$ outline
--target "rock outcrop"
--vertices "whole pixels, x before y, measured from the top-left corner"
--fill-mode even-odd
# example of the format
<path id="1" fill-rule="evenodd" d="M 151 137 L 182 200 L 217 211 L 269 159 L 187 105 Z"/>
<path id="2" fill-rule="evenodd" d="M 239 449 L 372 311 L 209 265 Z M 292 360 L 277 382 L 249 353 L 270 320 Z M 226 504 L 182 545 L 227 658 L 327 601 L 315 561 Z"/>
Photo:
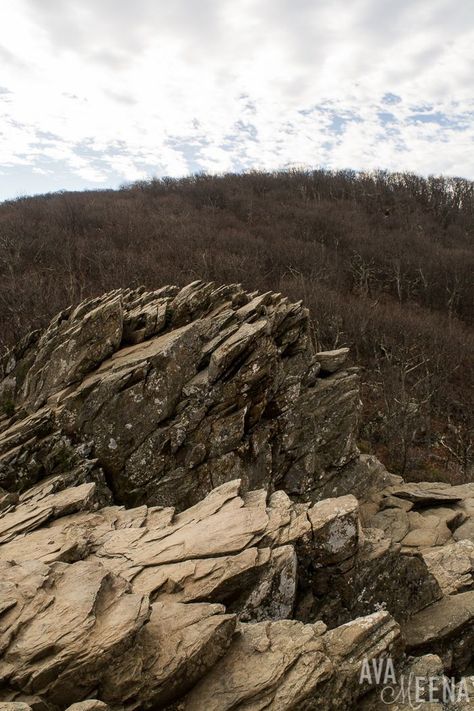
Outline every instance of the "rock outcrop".
<path id="1" fill-rule="evenodd" d="M 154 292 L 122 290 L 85 302 L 58 315 L 43 333 L 30 336 L 4 359 L 0 399 L 10 417 L 2 422 L 0 437 L 0 486 L 10 492 L 27 488 L 43 477 L 69 469 L 73 480 L 95 481 L 103 490 L 103 504 L 110 488 L 115 501 L 128 505 L 173 505 L 182 509 L 193 504 L 222 482 L 238 477 L 246 488 L 284 489 L 294 497 L 305 501 L 330 495 L 345 466 L 357 459 L 356 437 L 359 409 L 358 375 L 354 368 L 343 369 L 348 350 L 318 353 L 312 337 L 307 310 L 277 294 L 247 294 L 238 286 L 220 287 L 198 281 L 184 288 L 166 287 Z"/>
<path id="2" fill-rule="evenodd" d="M 0 653 L 1 699 L 38 704 L 51 711 L 97 695 L 112 709 L 164 708 L 179 701 L 183 709 L 238 708 L 245 698 L 246 709 L 260 708 L 262 694 L 273 707 L 292 709 L 331 689 L 351 703 L 364 691 L 358 682 L 362 659 L 388 652 L 400 658 L 403 647 L 399 626 L 387 612 L 373 613 L 330 632 L 321 620 L 308 624 L 291 619 L 297 598 L 297 553 L 327 565 L 357 552 L 359 541 L 358 503 L 353 496 L 311 504 L 293 504 L 284 492 L 275 492 L 268 500 L 265 491 L 242 492 L 240 481 L 231 481 L 215 489 L 201 502 L 180 514 L 169 508 L 143 506 L 127 510 L 117 505 L 99 509 L 88 484 L 49 494 L 49 486 L 36 488 L 35 499 L 40 515 L 31 521 L 31 498 L 25 498 L 2 517 L 4 530 L 18 532 L 0 545 Z M 64 499 L 75 505 L 63 507 Z M 17 521 L 28 523 L 20 529 Z"/>
<path id="3" fill-rule="evenodd" d="M 277 294 L 246 294 L 237 284 L 220 288 L 198 281 L 182 289 L 120 290 L 85 302 L 58 315 L 44 331 L 31 334 L 4 358 L 0 374 L 0 528 L 0 711 L 138 711 L 142 709 L 176 711 L 296 711 L 380 708 L 380 678 L 363 676 L 365 666 L 391 660 L 400 674 L 455 675 L 458 687 L 469 677 L 474 661 L 474 484 L 452 487 L 443 484 L 407 483 L 387 472 L 374 456 L 358 454 L 356 442 L 360 402 L 357 369 L 347 366 L 348 350 L 320 351 L 305 309 Z"/>

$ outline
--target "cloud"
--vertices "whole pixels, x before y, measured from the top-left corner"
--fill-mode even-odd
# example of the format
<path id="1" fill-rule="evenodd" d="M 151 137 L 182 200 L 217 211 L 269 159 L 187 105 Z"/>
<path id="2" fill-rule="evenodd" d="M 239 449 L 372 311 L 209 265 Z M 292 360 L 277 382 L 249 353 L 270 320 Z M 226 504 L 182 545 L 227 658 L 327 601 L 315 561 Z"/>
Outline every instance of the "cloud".
<path id="1" fill-rule="evenodd" d="M 177 175 L 196 170 L 220 171 L 256 168 L 272 169 L 295 164 L 362 169 L 377 168 L 452 173 L 474 178 L 471 156 L 474 139 L 474 97 L 472 88 L 474 32 L 474 4 L 464 3 L 454 11 L 449 0 L 352 0 L 218 0 L 176 0 L 172 3 L 155 0 L 75 0 L 18 0 L 10 5 L 0 25 L 1 84 L 11 93 L 0 95 L 0 157 L 4 166 L 18 169 L 18 185 L 13 181 L 11 190 L 21 189 L 27 167 L 44 172 L 43 159 L 61 162 L 61 173 L 103 186 L 155 174 Z"/>

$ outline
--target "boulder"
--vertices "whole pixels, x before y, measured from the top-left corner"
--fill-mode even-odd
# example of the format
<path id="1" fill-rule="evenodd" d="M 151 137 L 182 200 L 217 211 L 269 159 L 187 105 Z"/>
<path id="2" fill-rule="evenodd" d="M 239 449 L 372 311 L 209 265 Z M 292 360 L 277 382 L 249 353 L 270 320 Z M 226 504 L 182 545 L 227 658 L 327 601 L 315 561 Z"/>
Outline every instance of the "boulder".
<path id="1" fill-rule="evenodd" d="M 446 596 L 412 616 L 402 627 L 402 632 L 406 641 L 408 651 L 418 654 L 429 651 L 441 657 L 446 671 L 456 674 L 461 673 L 468 669 L 474 658 L 474 590 Z"/>
<path id="2" fill-rule="evenodd" d="M 369 522 L 370 527 L 376 528 L 381 530 L 395 542 L 399 542 L 403 540 L 410 530 L 410 525 L 407 512 L 402 508 L 387 508 L 374 515 Z"/>
<path id="3" fill-rule="evenodd" d="M 298 567 L 311 560 L 322 566 L 341 566 L 358 554 L 360 529 L 357 500 L 352 495 L 309 504 L 293 503 L 284 492 L 245 491 L 239 481 L 226 482 L 212 491 L 205 499 L 179 514 L 172 508 L 142 506 L 127 510 L 120 506 L 100 507 L 87 505 L 95 484 L 86 484 L 54 492 L 55 480 L 47 480 L 22 493 L 15 511 L 4 513 L 6 535 L 0 545 L 0 638 L 1 646 L 0 675 L 6 685 L 0 693 L 8 701 L 23 694 L 36 695 L 48 710 L 87 700 L 100 687 L 100 702 L 129 711 L 143 707 L 162 707 L 175 703 L 230 654 L 228 663 L 241 673 L 232 653 L 236 626 L 252 639 L 263 630 L 275 631 L 275 645 L 283 645 L 279 655 L 294 642 L 295 647 L 271 690 L 290 708 L 295 699 L 305 698 L 312 683 L 306 679 L 308 659 L 313 659 L 314 669 L 331 669 L 331 684 L 337 685 L 334 659 L 356 653 L 357 645 L 373 644 L 389 645 L 399 636 L 398 627 L 389 615 L 362 620 L 343 633 L 344 646 L 338 636 L 320 637 L 326 626 L 320 622 L 309 625 L 291 620 L 297 597 Z M 354 665 L 344 679 L 352 689 L 348 698 L 357 696 Z M 293 662 L 299 666 L 300 691 L 291 687 Z M 271 655 L 265 662 L 271 666 L 276 658 Z M 367 624 L 373 630 L 367 639 Z M 36 506 L 38 518 L 31 517 Z"/>
<path id="4" fill-rule="evenodd" d="M 458 528 L 454 531 L 453 536 L 456 541 L 468 540 L 474 543 L 474 516 L 470 518 Z"/>
<path id="5" fill-rule="evenodd" d="M 430 550 L 430 549 L 423 551 L 423 557 L 429 570 L 439 583 L 440 587 L 444 594 L 448 595 L 469 590 L 474 588 L 474 543 L 464 540 L 446 545 Z"/>
<path id="6" fill-rule="evenodd" d="M 123 579 L 110 573 L 101 565 L 93 561 L 79 561 L 72 564 L 56 563 L 48 565 L 30 560 L 22 563 L 0 563 L 0 574 L 3 612 L 0 618 L 0 676 L 8 689 L 39 695 L 53 704 L 66 706 L 69 702 L 83 700 L 96 688 L 111 661 L 133 644 L 137 633 L 151 615 L 147 596 L 131 592 L 129 584 Z"/>

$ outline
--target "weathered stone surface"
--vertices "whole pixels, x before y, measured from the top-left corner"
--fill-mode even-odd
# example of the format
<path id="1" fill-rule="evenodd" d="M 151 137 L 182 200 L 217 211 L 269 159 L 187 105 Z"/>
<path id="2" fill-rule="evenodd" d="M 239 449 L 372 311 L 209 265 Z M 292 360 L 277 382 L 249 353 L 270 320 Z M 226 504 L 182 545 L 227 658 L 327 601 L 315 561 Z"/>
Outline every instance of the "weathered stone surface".
<path id="1" fill-rule="evenodd" d="M 218 659 L 226 652 L 235 628 L 235 617 L 226 613 L 222 605 L 195 604 L 187 605 L 167 601 L 155 603 L 152 608 L 150 619 L 137 638 L 134 646 L 105 671 L 101 689 L 101 697 L 113 706 L 122 705 L 129 709 L 162 708 L 180 697 L 217 663 Z"/>
<path id="2" fill-rule="evenodd" d="M 320 619 L 327 621 L 333 627 L 344 623 L 356 617 L 369 614 L 381 609 L 389 611 L 399 623 L 442 597 L 442 591 L 436 578 L 429 570 L 421 555 L 400 555 L 400 547 L 391 543 L 379 529 L 365 529 L 357 553 L 351 558 L 338 565 L 313 566 L 303 557 L 300 576 L 300 594 L 295 616 L 306 621 Z"/>
<path id="3" fill-rule="evenodd" d="M 317 353 L 315 357 L 317 362 L 320 364 L 321 371 L 325 373 L 333 373 L 340 369 L 344 365 L 349 353 L 349 348 L 342 348 L 337 350 L 327 351 L 321 351 Z"/>
<path id="4" fill-rule="evenodd" d="M 63 312 L 56 317 L 42 335 L 36 345 L 35 357 L 24 380 L 18 402 L 34 411 L 43 404 L 49 396 L 60 388 L 77 381 L 101 362 L 118 348 L 122 339 L 123 319 L 123 308 L 120 293 L 112 293 L 105 298 L 89 300 L 80 304 L 77 308 Z"/>
<path id="5" fill-rule="evenodd" d="M 351 492 L 361 502 L 370 502 L 374 499 L 377 503 L 374 511 L 378 511 L 382 490 L 388 487 L 402 482 L 402 478 L 388 472 L 381 462 L 374 455 L 362 454 L 357 458 L 353 459 L 343 467 L 333 472 L 331 478 L 324 484 L 324 495 L 328 497 L 341 496 Z"/>
<path id="6" fill-rule="evenodd" d="M 103 472 L 97 461 L 92 455 L 92 447 L 91 443 L 74 444 L 57 428 L 54 411 L 45 406 L 33 414 L 17 421 L 0 433 L 0 485 L 12 493 L 22 492 L 45 479 L 54 480 L 56 490 L 87 482 L 95 482 L 97 486 L 97 495 L 100 499 L 101 504 L 105 505 L 111 501 L 111 493 L 106 483 Z"/>
<path id="7" fill-rule="evenodd" d="M 470 517 L 467 521 L 454 531 L 453 538 L 457 541 L 467 540 L 474 543 L 474 517 Z"/>
<path id="8" fill-rule="evenodd" d="M 401 648 L 398 627 L 386 612 L 356 620 L 332 632 L 326 632 L 323 623 L 308 625 L 291 620 L 251 625 L 240 625 L 238 633 L 228 652 L 214 668 L 190 693 L 179 708 L 185 711 L 229 711 L 234 709 L 254 711 L 264 708 L 279 710 L 349 708 L 366 689 L 358 683 L 362 661 L 389 652 L 397 658 Z"/>
<path id="9" fill-rule="evenodd" d="M 19 564 L 0 563 L 0 576 L 4 609 L 0 619 L 0 677 L 9 689 L 44 696 L 49 702 L 64 706 L 73 701 L 81 700 L 93 691 L 110 662 L 132 644 L 136 634 L 148 619 L 150 612 L 147 597 L 132 593 L 124 580 L 108 572 L 99 564 L 92 561 L 80 561 L 72 564 L 56 563 L 49 566 L 32 561 Z"/>
<path id="10" fill-rule="evenodd" d="M 402 625 L 402 631 L 405 638 L 408 650 L 419 654 L 428 650 L 439 655 L 442 659 L 446 670 L 458 673 L 467 669 L 474 659 L 474 590 L 445 597 L 414 615 L 406 624 Z"/>
<path id="11" fill-rule="evenodd" d="M 73 704 L 68 707 L 67 711 L 109 711 L 110 707 L 106 704 L 100 701 L 96 700 L 88 700 Z"/>
<path id="12" fill-rule="evenodd" d="M 474 514 L 474 484 L 456 487 L 435 483 L 407 483 L 387 472 L 374 456 L 360 456 L 355 443 L 360 405 L 357 369 L 346 367 L 347 349 L 321 353 L 313 342 L 307 310 L 276 293 L 245 293 L 240 286 L 195 282 L 183 288 L 119 290 L 63 311 L 45 331 L 27 337 L 0 363 L 0 395 L 9 406 L 0 420 L 0 703 L 24 704 L 33 711 L 141 711 L 145 709 L 235 709 L 239 711 L 354 709 L 372 686 L 358 683 L 362 661 L 390 655 L 406 669 L 428 669 L 429 656 L 407 662 L 398 623 L 402 625 L 411 652 L 439 652 L 445 672 L 468 670 L 474 645 L 473 558 L 470 527 Z"/>
<path id="13" fill-rule="evenodd" d="M 378 500 L 374 496 L 372 505 L 367 504 L 361 507 L 364 524 L 373 527 L 379 527 L 394 541 L 401 543 L 404 551 L 417 550 L 449 545 L 453 542 L 471 538 L 472 514 L 474 510 L 470 504 L 472 491 L 470 484 L 452 487 L 447 484 L 423 482 L 391 486 L 382 491 Z"/>
<path id="14" fill-rule="evenodd" d="M 410 501 L 416 503 L 421 503 L 426 506 L 431 504 L 450 503 L 456 503 L 464 498 L 461 491 L 458 487 L 452 487 L 448 484 L 441 483 L 421 482 L 415 483 L 405 483 L 400 486 L 395 486 L 389 487 L 386 491 L 387 493 Z"/>
<path id="15" fill-rule="evenodd" d="M 420 528 L 414 528 L 403 538 L 402 543 L 403 547 L 422 548 L 436 546 L 442 546 L 448 543 L 451 539 L 451 532 L 444 523 L 436 518 L 430 525 L 426 525 Z"/>
<path id="16" fill-rule="evenodd" d="M 432 550 L 428 549 L 423 552 L 423 556 L 428 568 L 437 580 L 444 594 L 449 595 L 455 593 L 462 592 L 474 588 L 474 543 L 464 540 L 436 548 Z"/>
<path id="17" fill-rule="evenodd" d="M 225 482 L 195 506 L 179 514 L 171 508 L 144 507 L 128 510 L 115 506 L 97 509 L 82 506 L 95 485 L 86 484 L 52 493 L 56 481 L 48 479 L 22 494 L 15 510 L 3 518 L 15 517 L 6 528 L 8 534 L 0 545 L 0 654 L 0 677 L 6 681 L 5 695 L 35 694 L 48 705 L 64 708 L 67 702 L 81 701 L 100 687 L 100 700 L 115 708 L 163 707 L 176 701 L 227 654 L 238 618 L 251 629 L 275 623 L 293 615 L 297 591 L 297 550 L 301 560 L 311 559 L 321 565 L 343 564 L 358 551 L 360 530 L 357 499 L 347 496 L 311 504 L 295 504 L 282 492 L 274 492 L 268 499 L 265 491 L 242 492 L 240 481 Z M 301 657 L 301 692 L 304 696 L 306 660 L 312 654 L 314 631 L 310 624 L 311 636 L 303 635 L 297 646 L 295 660 Z M 294 692 L 283 687 L 277 692 L 291 704 Z M 314 660 L 330 658 L 327 649 Z M 29 518 L 36 506 L 39 520 Z M 387 625 L 387 640 L 394 623 Z M 295 630 L 305 625 L 294 622 Z M 321 623 L 315 629 L 326 629 Z"/>
<path id="18" fill-rule="evenodd" d="M 410 525 L 407 512 L 400 508 L 387 508 L 378 513 L 370 519 L 370 525 L 371 527 L 380 529 L 394 541 L 399 542 L 403 540 L 410 530 Z"/>
<path id="19" fill-rule="evenodd" d="M 87 483 L 80 486 L 70 488 L 44 497 L 39 500 L 35 499 L 24 501 L 20 499 L 18 503 L 7 511 L 0 513 L 0 545 L 14 539 L 20 534 L 34 530 L 50 519 L 57 518 L 76 511 L 97 507 L 97 502 L 94 497 L 96 488 L 94 483 Z"/>
<path id="20" fill-rule="evenodd" d="M 318 373 L 316 351 L 310 338 L 308 312 L 299 303 L 292 304 L 279 294 L 247 294 L 237 285 L 221 287 L 197 281 L 182 289 L 167 287 L 153 292 L 120 290 L 83 303 L 58 315 L 44 332 L 13 352 L 3 381 L 15 382 L 12 395 L 16 409 L 14 416 L 0 432 L 0 485 L 8 492 L 20 491 L 52 474 L 69 472 L 100 484 L 102 503 L 106 503 L 102 469 L 116 501 L 130 505 L 147 504 L 190 506 L 227 479 L 241 478 L 244 488 L 282 488 L 305 501 L 326 496 L 342 468 L 357 459 L 356 433 L 360 403 L 358 376 L 354 369 Z M 346 354 L 339 353 L 325 359 L 341 366 Z"/>
<path id="21" fill-rule="evenodd" d="M 317 503 L 308 510 L 307 514 L 311 528 L 309 543 L 309 552 L 315 564 L 326 565 L 339 563 L 354 556 L 358 548 L 360 526 L 359 521 L 357 499 L 351 495 L 343 497 L 327 499 Z M 304 547 L 308 537 L 304 537 L 300 547 Z"/>

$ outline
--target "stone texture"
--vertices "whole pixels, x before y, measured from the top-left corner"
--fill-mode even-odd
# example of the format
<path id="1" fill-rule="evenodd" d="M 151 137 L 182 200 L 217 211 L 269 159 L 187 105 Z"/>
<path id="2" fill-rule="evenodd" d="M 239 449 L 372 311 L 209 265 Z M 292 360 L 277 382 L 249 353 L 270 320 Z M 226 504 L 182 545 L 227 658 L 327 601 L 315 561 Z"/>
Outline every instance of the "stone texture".
<path id="1" fill-rule="evenodd" d="M 446 670 L 458 673 L 468 669 L 474 658 L 474 590 L 453 595 L 447 596 L 414 615 L 402 628 L 408 650 L 418 654 L 429 651 L 439 655 L 443 661 Z"/>
<path id="2" fill-rule="evenodd" d="M 190 693 L 179 708 L 185 711 L 229 711 L 234 709 L 256 711 L 265 708 L 280 710 L 350 708 L 356 699 L 366 690 L 358 683 L 362 661 L 389 652 L 397 658 L 401 649 L 398 627 L 386 613 L 377 613 L 372 616 L 356 620 L 333 632 L 326 633 L 322 622 L 311 625 L 289 620 L 279 622 L 242 625 L 228 652 L 214 668 Z"/>
<path id="3" fill-rule="evenodd" d="M 449 595 L 455 593 L 462 592 L 474 588 L 474 543 L 464 540 L 453 543 L 431 550 L 424 551 L 423 556 L 429 570 L 437 580 L 444 594 Z"/>
<path id="4" fill-rule="evenodd" d="M 128 505 L 172 505 L 184 510 L 227 479 L 241 478 L 244 488 L 283 489 L 303 501 L 325 498 L 342 469 L 357 459 L 356 435 L 360 405 L 358 376 L 355 369 L 343 369 L 347 348 L 335 354 L 318 354 L 327 369 L 322 372 L 310 334 L 308 311 L 299 303 L 292 304 L 280 294 L 248 294 L 237 285 L 217 287 L 211 283 L 195 282 L 182 289 L 167 287 L 155 291 L 119 290 L 85 302 L 58 315 L 42 333 L 32 336 L 5 358 L 0 389 L 8 389 L 15 409 L 13 417 L 0 428 L 0 485 L 9 494 L 23 490 L 46 477 L 59 473 L 97 483 L 103 505 L 110 489 L 116 501 Z"/>
<path id="5" fill-rule="evenodd" d="M 251 635 L 274 624 L 275 643 L 286 661 L 286 670 L 272 688 L 286 709 L 308 693 L 307 660 L 312 658 L 317 678 L 321 662 L 330 670 L 331 685 L 340 683 L 335 677 L 335 659 L 355 652 L 369 624 L 382 647 L 398 638 L 398 627 L 390 616 L 357 621 L 359 632 L 344 632 L 346 641 L 341 650 L 339 636 L 319 639 L 326 626 L 321 623 L 310 625 L 286 619 L 292 616 L 297 594 L 298 560 L 312 559 L 322 565 L 336 565 L 357 554 L 360 531 L 357 500 L 352 495 L 310 504 L 293 503 L 284 492 L 243 491 L 239 481 L 226 482 L 190 509 L 178 514 L 173 508 L 143 506 L 128 510 L 118 506 L 101 508 L 81 506 L 95 485 L 87 484 L 54 492 L 53 479 L 36 485 L 20 496 L 16 509 L 3 517 L 15 517 L 16 536 L 7 535 L 0 544 L 0 676 L 5 685 L 0 698 L 16 700 L 27 694 L 36 695 L 46 711 L 65 709 L 68 703 L 84 701 L 100 688 L 100 701 L 120 709 L 162 708 L 174 703 L 228 656 L 232 665 L 236 621 Z M 291 685 L 293 662 L 299 666 L 299 691 Z M 354 686 L 355 666 L 344 677 L 352 686 L 351 699 L 359 693 Z M 41 514 L 32 526 L 29 514 L 34 505 Z M 292 643 L 296 648 L 287 656 Z"/>
<path id="6" fill-rule="evenodd" d="M 41 336 L 35 347 L 35 357 L 29 368 L 21 388 L 20 399 L 21 404 L 28 409 L 35 410 L 43 404 L 51 394 L 63 387 L 77 381 L 115 351 L 119 346 L 122 338 L 123 318 L 123 307 L 119 293 L 112 293 L 105 298 L 89 300 L 80 304 L 77 308 L 68 310 L 58 315 Z"/>
<path id="7" fill-rule="evenodd" d="M 337 371 L 344 365 L 349 353 L 349 348 L 342 348 L 337 350 L 327 351 L 321 351 L 316 354 L 316 360 L 319 364 L 322 372 L 327 374 L 331 374 Z"/>
<path id="8" fill-rule="evenodd" d="M 109 706 L 101 701 L 95 700 L 89 700 L 81 702 L 75 703 L 68 707 L 67 711 L 109 711 Z"/>
<path id="9" fill-rule="evenodd" d="M 415 483 L 405 483 L 400 486 L 395 486 L 389 487 L 386 491 L 388 493 L 415 503 L 427 506 L 431 504 L 450 503 L 456 503 L 464 498 L 461 491 L 458 487 L 452 487 L 448 484 L 441 483 L 421 482 Z"/>
<path id="10" fill-rule="evenodd" d="M 0 421 L 0 704 L 24 705 L 32 711 L 138 711 L 144 709 L 235 709 L 239 711 L 376 708 L 377 690 L 358 682 L 362 660 L 392 656 L 403 670 L 469 673 L 474 637 L 472 522 L 474 518 L 474 484 L 453 487 L 438 483 L 407 483 L 386 471 L 374 456 L 360 455 L 355 444 L 360 405 L 357 369 L 346 366 L 348 349 L 322 353 L 314 342 L 306 309 L 274 293 L 245 293 L 240 286 L 195 282 L 183 288 L 117 290 L 65 310 L 45 329 L 26 338 L 0 362 L 0 395 L 10 406 Z M 405 639 L 410 653 L 424 655 L 411 660 L 403 651 Z"/>
<path id="11" fill-rule="evenodd" d="M 4 610 L 0 618 L 0 676 L 9 688 L 26 693 L 36 693 L 54 704 L 65 706 L 72 701 L 81 700 L 93 691 L 109 663 L 127 647 L 133 644 L 134 637 L 150 616 L 147 596 L 132 593 L 126 581 L 110 573 L 99 564 L 92 561 L 79 561 L 72 564 L 58 563 L 47 565 L 33 561 L 22 563 L 0 563 L 0 574 Z"/>
<path id="12" fill-rule="evenodd" d="M 474 517 L 472 517 L 455 530 L 453 534 L 453 538 L 457 541 L 468 540 L 474 543 Z"/>
<path id="13" fill-rule="evenodd" d="M 90 509 L 97 506 L 95 495 L 96 484 L 92 483 L 87 483 L 76 487 L 72 487 L 45 497 L 39 500 L 35 499 L 25 501 L 19 500 L 17 504 L 0 514 L 0 545 L 13 540 L 21 534 L 34 530 L 47 521 L 79 510 Z"/>

